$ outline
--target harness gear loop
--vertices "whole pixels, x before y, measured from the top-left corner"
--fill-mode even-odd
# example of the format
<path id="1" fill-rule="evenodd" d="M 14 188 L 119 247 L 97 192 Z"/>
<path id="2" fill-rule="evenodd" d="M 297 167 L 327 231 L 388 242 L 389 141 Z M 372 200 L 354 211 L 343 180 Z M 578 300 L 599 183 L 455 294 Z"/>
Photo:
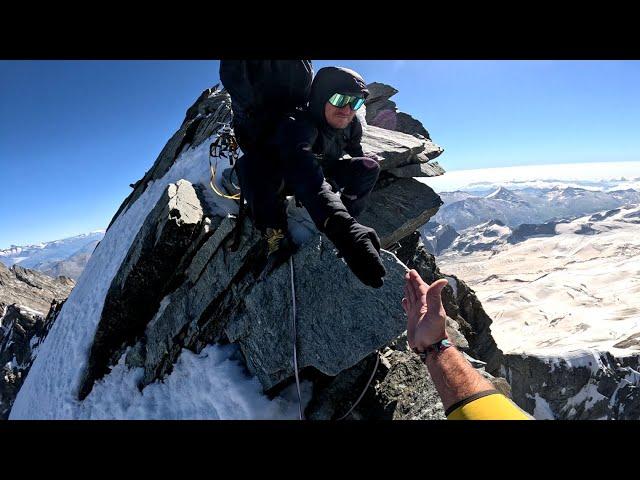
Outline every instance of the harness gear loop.
<path id="1" fill-rule="evenodd" d="M 231 167 L 234 168 L 238 157 L 238 145 L 236 140 L 229 125 L 225 124 L 219 132 L 218 137 L 210 144 L 209 155 L 210 170 L 211 174 L 210 185 L 213 191 L 220 197 L 232 200 L 240 200 L 241 196 L 239 193 L 232 195 L 227 195 L 220 191 L 215 185 L 215 180 L 218 163 L 218 158 L 223 158 L 228 159 Z M 210 159 L 216 158 L 215 167 Z M 232 185 L 239 190 L 241 190 L 234 184 Z"/>

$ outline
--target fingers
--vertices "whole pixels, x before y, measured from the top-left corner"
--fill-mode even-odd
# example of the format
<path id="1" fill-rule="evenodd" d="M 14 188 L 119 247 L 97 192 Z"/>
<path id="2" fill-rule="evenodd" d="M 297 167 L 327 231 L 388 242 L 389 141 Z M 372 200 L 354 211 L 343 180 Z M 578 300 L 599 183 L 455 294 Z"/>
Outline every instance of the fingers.
<path id="1" fill-rule="evenodd" d="M 427 292 L 426 299 L 428 311 L 432 312 L 435 314 L 439 313 L 443 307 L 441 295 L 442 290 L 448 283 L 446 279 L 441 279 L 432 283 Z"/>
<path id="2" fill-rule="evenodd" d="M 405 277 L 406 280 L 404 290 L 404 297 L 402 301 L 402 305 L 407 315 L 407 339 L 410 347 L 414 348 L 414 340 L 415 332 L 418 320 L 418 317 L 415 306 L 415 301 L 413 291 L 409 284 L 409 273 Z"/>
<path id="3" fill-rule="evenodd" d="M 441 295 L 442 289 L 449 283 L 444 279 L 435 280 L 430 286 L 424 282 L 416 270 L 410 270 L 405 274 L 404 297 L 401 303 L 404 310 L 408 317 L 407 330 L 407 338 L 410 348 L 415 347 L 415 333 L 421 316 L 421 310 L 424 313 L 423 307 L 426 306 L 427 315 L 429 315 L 432 320 L 436 320 L 444 308 L 443 307 Z"/>
<path id="4" fill-rule="evenodd" d="M 372 244 L 378 253 L 380 252 L 381 245 L 379 237 L 375 231 L 376 230 L 372 230 L 371 234 L 369 236 Z"/>
<path id="5" fill-rule="evenodd" d="M 410 280 L 408 278 L 405 284 L 405 288 L 404 292 L 409 304 L 410 309 L 411 308 L 415 305 L 417 300 L 416 297 L 415 293 Z"/>
<path id="6" fill-rule="evenodd" d="M 426 294 L 428 290 L 428 286 L 422 279 L 418 273 L 414 270 L 410 270 L 409 274 L 410 278 L 409 283 L 413 291 L 416 302 L 421 302 L 421 305 L 426 305 Z"/>

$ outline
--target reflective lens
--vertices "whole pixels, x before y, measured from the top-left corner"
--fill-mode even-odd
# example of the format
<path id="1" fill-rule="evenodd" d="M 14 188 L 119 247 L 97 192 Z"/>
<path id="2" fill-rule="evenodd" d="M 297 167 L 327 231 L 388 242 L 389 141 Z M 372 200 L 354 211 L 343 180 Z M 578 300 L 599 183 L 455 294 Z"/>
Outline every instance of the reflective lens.
<path id="1" fill-rule="evenodd" d="M 336 93 L 330 97 L 328 101 L 334 106 L 338 108 L 342 108 L 349 103 L 354 111 L 359 109 L 363 105 L 365 101 L 363 97 L 350 96 L 342 94 Z"/>
<path id="2" fill-rule="evenodd" d="M 341 108 L 348 104 L 351 97 L 342 94 L 336 93 L 329 98 L 329 103 L 338 108 Z"/>
<path id="3" fill-rule="evenodd" d="M 354 97 L 354 101 L 351 102 L 351 106 L 354 111 L 357 110 L 364 104 L 365 100 L 364 98 Z"/>

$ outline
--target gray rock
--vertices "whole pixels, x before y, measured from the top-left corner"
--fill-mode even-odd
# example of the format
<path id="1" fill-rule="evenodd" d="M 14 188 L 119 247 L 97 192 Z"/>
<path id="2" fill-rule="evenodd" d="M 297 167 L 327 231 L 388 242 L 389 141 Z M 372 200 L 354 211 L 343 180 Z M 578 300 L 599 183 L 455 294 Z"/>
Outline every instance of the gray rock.
<path id="1" fill-rule="evenodd" d="M 41 272 L 13 265 L 10 269 L 0 262 L 0 419 L 8 418 L 14 400 L 31 367 L 33 361 L 36 357 L 38 347 L 54 322 L 60 307 L 76 284 L 72 279 L 61 276 L 54 278 Z"/>
<path id="2" fill-rule="evenodd" d="M 428 371 L 417 355 L 406 349 L 406 337 L 402 336 L 393 342 L 398 347 L 403 343 L 403 348 L 386 348 L 380 354 L 380 361 L 374 373 L 375 355 L 369 355 L 359 363 L 328 380 L 318 381 L 314 384 L 314 396 L 305 411 L 306 418 L 313 420 L 335 420 L 344 416 L 351 409 L 362 393 L 362 399 L 345 419 L 362 420 L 445 420 L 443 405 Z M 497 389 L 510 397 L 510 387 L 504 378 L 496 378 L 484 371 L 485 364 L 465 354 L 465 356 L 479 373 L 492 382 Z M 367 388 L 367 383 L 373 374 L 373 379 Z"/>
<path id="3" fill-rule="evenodd" d="M 518 227 L 514 228 L 512 232 L 507 239 L 507 242 L 511 244 L 515 244 L 523 241 L 533 236 L 553 236 L 557 234 L 556 230 L 556 226 L 561 223 L 565 223 L 567 222 L 554 221 L 550 221 L 542 224 L 520 224 Z"/>
<path id="4" fill-rule="evenodd" d="M 53 300 L 49 312 L 46 316 L 41 315 L 34 311 L 14 304 L 7 307 L 0 306 L 0 419 L 7 419 L 18 392 L 28 374 L 42 342 L 46 337 L 58 314 L 64 301 Z"/>
<path id="5" fill-rule="evenodd" d="M 124 212 L 128 206 L 134 203 L 146 189 L 149 182 L 161 178 L 171 167 L 186 145 L 196 146 L 201 143 L 225 123 L 229 123 L 232 117 L 230 97 L 226 91 L 218 89 L 217 85 L 204 91 L 192 106 L 188 109 L 185 119 L 180 128 L 167 143 L 160 153 L 150 170 L 148 170 L 142 178 L 132 185 L 133 191 L 123 202 L 109 224 L 109 227 L 120 214 Z"/>
<path id="6" fill-rule="evenodd" d="M 181 260 L 199 233 L 203 220 L 203 210 L 195 190 L 189 181 L 181 180 L 174 184 L 169 184 L 163 196 L 148 216 L 109 288 L 89 356 L 87 368 L 80 389 L 79 396 L 81 400 L 91 391 L 94 381 L 107 373 L 109 366 L 116 363 L 124 347 L 132 344 L 136 337 L 140 335 L 157 310 L 163 297 L 168 293 Z"/>
<path id="7" fill-rule="evenodd" d="M 536 413 L 538 418 L 566 420 L 570 419 L 589 420 L 600 419 L 637 420 L 640 412 L 640 356 L 625 357 L 624 361 L 615 357 L 608 352 L 602 352 L 591 350 L 569 352 L 555 357 L 538 356 L 527 354 L 506 354 L 503 358 L 501 369 L 512 387 L 514 401 L 522 408 L 532 414 Z"/>
<path id="8" fill-rule="evenodd" d="M 640 331 L 631 335 L 625 339 L 613 345 L 613 347 L 618 348 L 623 348 L 625 349 L 630 348 L 634 348 L 640 349 Z"/>
<path id="9" fill-rule="evenodd" d="M 380 237 L 383 249 L 411 234 L 417 229 L 428 222 L 430 218 L 436 214 L 442 202 L 439 196 L 427 185 L 411 178 L 403 178 L 391 182 L 386 186 L 374 190 L 371 194 L 368 206 L 358 219 L 360 223 L 374 228 Z"/>
<path id="10" fill-rule="evenodd" d="M 416 164 L 423 163 L 437 157 L 444 150 L 429 140 L 420 139 L 408 134 L 393 131 L 374 126 L 365 126 L 361 143 L 364 151 L 375 153 L 384 159 L 380 162 L 381 170 L 383 171 L 415 163 Z"/>
<path id="11" fill-rule="evenodd" d="M 145 347 L 144 374 L 143 385 L 147 384 L 169 373 L 182 348 L 199 351 L 207 345 L 224 339 L 224 328 L 226 323 L 238 315 L 246 290 L 252 288 L 265 262 L 265 252 L 260 251 L 260 236 L 251 226 L 250 221 L 245 223 L 239 249 L 231 253 L 228 248 L 234 234 L 235 220 L 229 217 L 223 220 L 197 252 L 186 270 L 184 283 L 166 298 L 167 306 L 156 314 L 146 329 L 143 343 Z"/>
<path id="12" fill-rule="evenodd" d="M 453 243 L 460 235 L 454 228 L 448 225 L 442 225 L 434 221 L 428 223 L 420 229 L 425 248 L 433 255 L 438 255 L 451 246 Z"/>
<path id="13" fill-rule="evenodd" d="M 65 300 L 75 285 L 73 280 L 65 276 L 51 277 L 41 272 L 13 265 L 10 269 L 0 262 L 0 313 L 3 307 L 14 304 L 34 310 L 44 317 L 48 311 L 53 300 Z"/>
<path id="14" fill-rule="evenodd" d="M 336 257 L 333 247 L 324 237 L 318 237 L 299 250 L 294 259 L 298 339 L 298 364 L 300 369 L 311 366 L 327 375 L 335 375 L 357 363 L 373 351 L 397 337 L 406 328 L 406 321 L 398 297 L 404 285 L 404 267 L 392 254 L 381 252 L 387 273 L 384 286 L 377 290 L 365 286 L 353 276 L 344 262 Z M 285 264 L 271 274 L 266 281 L 258 283 L 244 298 L 244 313 L 229 321 L 225 329 L 228 339 L 239 344 L 252 374 L 256 375 L 267 391 L 293 375 L 291 355 L 291 293 L 289 265 Z M 318 285 L 322 285 L 322 291 L 318 292 Z"/>
<path id="15" fill-rule="evenodd" d="M 431 139 L 429 134 L 420 121 L 405 113 L 399 112 L 395 103 L 388 98 L 393 97 L 399 91 L 388 85 L 375 82 L 368 85 L 370 94 L 366 102 L 366 120 L 368 124 L 421 137 L 427 139 Z"/>
<path id="16" fill-rule="evenodd" d="M 381 366 L 372 386 L 349 418 L 369 420 L 445 420 L 443 405 L 426 367 L 414 353 L 406 351 L 391 351 L 385 356 L 391 368 Z M 351 393 L 352 397 L 360 393 L 360 389 L 354 389 Z"/>
<path id="17" fill-rule="evenodd" d="M 369 90 L 369 95 L 367 98 L 366 103 L 374 103 L 381 100 L 387 100 L 399 92 L 398 90 L 389 85 L 378 82 L 373 82 L 367 85 L 367 89 Z"/>
<path id="18" fill-rule="evenodd" d="M 401 167 L 389 169 L 388 172 L 392 175 L 399 178 L 430 177 L 439 176 L 445 173 L 444 169 L 436 162 L 426 163 L 412 164 Z"/>
<path id="19" fill-rule="evenodd" d="M 575 231 L 575 234 L 582 235 L 593 235 L 601 233 L 600 231 L 593 228 L 591 223 L 587 223 L 582 225 L 581 224 L 580 229 L 579 229 Z"/>

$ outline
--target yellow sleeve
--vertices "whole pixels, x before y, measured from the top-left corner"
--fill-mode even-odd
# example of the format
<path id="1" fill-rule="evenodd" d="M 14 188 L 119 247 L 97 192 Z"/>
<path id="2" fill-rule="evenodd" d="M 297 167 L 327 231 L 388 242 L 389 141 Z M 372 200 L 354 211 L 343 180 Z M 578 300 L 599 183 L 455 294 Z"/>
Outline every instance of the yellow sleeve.
<path id="1" fill-rule="evenodd" d="M 455 404 L 447 410 L 446 415 L 448 420 L 529 420 L 533 419 L 510 400 L 496 390 L 489 390 L 491 391 L 481 392 Z"/>

